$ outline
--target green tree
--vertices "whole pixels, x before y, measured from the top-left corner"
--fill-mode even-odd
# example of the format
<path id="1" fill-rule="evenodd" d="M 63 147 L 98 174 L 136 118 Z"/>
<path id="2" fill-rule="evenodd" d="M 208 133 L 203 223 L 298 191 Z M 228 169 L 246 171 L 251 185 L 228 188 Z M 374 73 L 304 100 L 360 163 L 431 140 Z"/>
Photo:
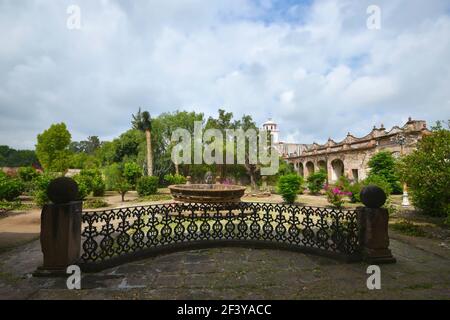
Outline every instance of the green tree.
<path id="1" fill-rule="evenodd" d="M 121 196 L 122 202 L 124 202 L 126 193 L 131 190 L 132 186 L 127 180 L 123 173 L 123 169 L 121 169 L 120 165 L 116 163 L 104 168 L 104 172 L 106 180 L 106 189 L 111 190 L 118 191 Z"/>
<path id="2" fill-rule="evenodd" d="M 294 173 L 293 174 L 289 174 L 281 176 L 278 181 L 277 188 L 278 193 L 281 195 L 285 202 L 290 203 L 294 203 L 296 199 L 301 187 L 303 183 L 302 177 Z"/>
<path id="3" fill-rule="evenodd" d="M 5 145 L 0 145 L 0 167 L 22 167 L 34 165 L 37 166 L 39 165 L 35 152 L 31 150 L 17 150 L 9 147 Z"/>
<path id="4" fill-rule="evenodd" d="M 374 175 L 383 177 L 390 185 L 393 193 L 401 193 L 402 190 L 396 170 L 396 161 L 391 152 L 385 151 L 380 151 L 371 157 L 368 163 L 370 169 L 369 176 Z"/>
<path id="5" fill-rule="evenodd" d="M 124 164 L 123 171 L 123 175 L 126 179 L 129 184 L 133 187 L 135 187 L 138 179 L 142 176 L 142 169 L 134 162 L 128 162 Z"/>
<path id="6" fill-rule="evenodd" d="M 64 123 L 50 125 L 52 126 L 37 136 L 36 154 L 41 164 L 45 170 L 57 172 L 63 172 L 67 170 L 70 164 L 70 153 L 68 149 L 71 139 L 71 135 Z"/>
<path id="7" fill-rule="evenodd" d="M 401 179 L 407 183 L 412 202 L 416 207 L 422 210 L 424 214 L 435 216 L 448 216 L 450 222 L 450 130 L 444 129 L 441 125 L 436 127 L 432 134 L 425 136 L 419 141 L 417 149 L 410 154 L 402 158 L 399 165 Z"/>
<path id="8" fill-rule="evenodd" d="M 327 174 L 325 170 L 322 169 L 317 172 L 310 174 L 307 178 L 307 187 L 311 194 L 317 194 L 323 188 L 325 183 L 327 179 Z"/>
<path id="9" fill-rule="evenodd" d="M 152 123 L 151 117 L 148 111 L 141 112 L 140 108 L 136 115 L 132 115 L 133 118 L 132 123 L 133 129 L 141 130 L 141 131 L 145 132 L 146 140 L 146 150 L 147 160 L 146 158 L 147 166 L 147 175 L 152 177 L 153 173 L 153 160 L 152 141 L 151 137 Z"/>

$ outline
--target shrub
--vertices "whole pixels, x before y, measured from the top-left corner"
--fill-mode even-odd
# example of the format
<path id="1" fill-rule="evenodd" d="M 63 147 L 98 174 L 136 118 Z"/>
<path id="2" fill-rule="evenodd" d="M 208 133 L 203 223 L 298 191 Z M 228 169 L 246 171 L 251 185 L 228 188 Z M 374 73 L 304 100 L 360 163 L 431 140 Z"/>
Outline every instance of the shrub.
<path id="1" fill-rule="evenodd" d="M 18 179 L 9 177 L 5 174 L 3 172 L 0 176 L 0 200 L 12 201 L 20 196 L 23 190 L 23 186 L 22 182 Z"/>
<path id="2" fill-rule="evenodd" d="M 133 162 L 128 162 L 124 164 L 123 173 L 123 175 L 126 179 L 129 184 L 133 187 L 135 187 L 138 179 L 142 176 L 142 169 L 137 163 Z"/>
<path id="3" fill-rule="evenodd" d="M 363 187 L 366 186 L 371 185 L 375 185 L 381 188 L 385 192 L 388 197 L 392 192 L 391 184 L 382 176 L 374 175 L 370 175 L 365 179 L 363 181 Z"/>
<path id="4" fill-rule="evenodd" d="M 303 181 L 301 177 L 296 174 L 287 174 L 289 175 L 280 176 L 278 180 L 277 189 L 278 193 L 281 195 L 285 202 L 290 203 L 294 203 L 300 190 Z"/>
<path id="5" fill-rule="evenodd" d="M 101 197 L 104 196 L 106 187 L 105 183 L 102 177 L 103 176 L 96 176 L 92 181 L 92 188 L 93 196 L 97 197 Z"/>
<path id="6" fill-rule="evenodd" d="M 23 204 L 18 198 L 17 200 L 11 201 L 6 201 L 0 200 L 0 213 L 2 213 L 15 210 L 28 210 L 32 208 L 32 205 L 28 204 Z"/>
<path id="7" fill-rule="evenodd" d="M 327 178 L 327 174 L 323 169 L 319 171 L 312 174 L 307 177 L 307 186 L 311 194 L 316 194 L 321 191 Z"/>
<path id="8" fill-rule="evenodd" d="M 120 193 L 122 202 L 126 201 L 125 200 L 125 194 L 129 191 L 130 191 L 132 187 L 128 182 L 126 179 L 122 178 L 116 182 L 115 189 Z"/>
<path id="9" fill-rule="evenodd" d="M 72 177 L 74 179 L 78 186 L 78 189 L 79 199 L 84 200 L 91 192 L 91 187 L 87 177 L 80 174 L 78 174 Z"/>
<path id="10" fill-rule="evenodd" d="M 417 150 L 406 156 L 400 162 L 399 167 L 402 180 L 407 183 L 412 202 L 416 207 L 422 210 L 424 214 L 435 216 L 447 216 L 450 221 L 450 140 L 450 131 L 438 127 L 432 134 L 424 137 L 418 144 Z"/>
<path id="11" fill-rule="evenodd" d="M 105 184 L 100 170 L 96 169 L 85 169 L 81 170 L 80 174 L 74 176 L 73 179 L 77 182 L 79 190 L 80 199 L 85 199 L 92 192 L 95 197 L 103 196 L 105 191 Z"/>
<path id="12" fill-rule="evenodd" d="M 187 180 L 186 181 L 186 177 L 183 176 L 178 174 L 172 175 L 173 174 L 168 174 L 164 176 L 164 180 L 170 185 L 181 184 L 185 184 Z"/>
<path id="13" fill-rule="evenodd" d="M 398 194 L 402 192 L 402 188 L 399 181 L 399 178 L 396 172 L 396 161 L 390 152 L 386 151 L 381 151 L 372 156 L 368 163 L 370 169 L 369 178 L 373 175 L 383 177 L 385 181 L 389 182 L 391 192 Z"/>
<path id="14" fill-rule="evenodd" d="M 343 190 L 351 193 L 350 197 L 350 201 L 353 203 L 361 202 L 360 195 L 360 193 L 363 187 L 363 183 L 359 182 L 351 184 Z"/>
<path id="15" fill-rule="evenodd" d="M 157 193 L 159 180 L 158 177 L 152 176 L 145 176 L 140 178 L 137 182 L 137 184 L 136 189 L 140 197 L 141 196 L 146 196 Z"/>
<path id="16" fill-rule="evenodd" d="M 104 173 L 106 178 L 106 186 L 108 190 L 113 190 L 119 192 L 122 198 L 122 202 L 124 201 L 125 195 L 132 187 L 124 176 L 122 171 L 120 165 L 116 163 L 114 163 L 104 169 Z"/>
<path id="17" fill-rule="evenodd" d="M 83 203 L 83 207 L 89 209 L 94 209 L 107 207 L 110 205 L 103 199 L 88 199 Z"/>
<path id="18" fill-rule="evenodd" d="M 325 188 L 328 202 L 338 209 L 343 207 L 344 201 L 345 196 L 351 196 L 351 192 L 345 191 L 341 189 L 337 186 L 333 186 L 327 185 Z"/>
<path id="19" fill-rule="evenodd" d="M 34 168 L 30 166 L 31 167 L 23 167 L 19 168 L 18 173 L 18 175 L 21 181 L 25 183 L 26 182 L 30 182 L 38 176 L 39 176 L 39 172 Z"/>
<path id="20" fill-rule="evenodd" d="M 34 200 L 36 204 L 37 205 L 41 207 L 50 201 L 48 198 L 47 194 L 47 190 L 48 186 L 52 180 L 58 177 L 59 175 L 55 173 L 45 173 L 43 174 L 38 176 L 32 181 L 33 189 L 32 189 Z"/>

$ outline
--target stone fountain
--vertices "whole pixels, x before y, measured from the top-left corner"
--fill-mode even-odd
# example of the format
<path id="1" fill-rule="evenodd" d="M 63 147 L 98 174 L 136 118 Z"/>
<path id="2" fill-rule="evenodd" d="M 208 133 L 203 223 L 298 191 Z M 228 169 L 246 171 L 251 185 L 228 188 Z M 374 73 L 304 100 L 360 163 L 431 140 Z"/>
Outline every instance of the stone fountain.
<path id="1" fill-rule="evenodd" d="M 246 188 L 242 186 L 234 185 L 227 185 L 218 183 L 218 178 L 215 185 L 213 181 L 213 176 L 211 172 L 207 172 L 204 179 L 205 183 L 201 184 L 172 185 L 168 187 L 174 200 L 182 202 L 209 203 L 233 203 L 240 202 Z"/>

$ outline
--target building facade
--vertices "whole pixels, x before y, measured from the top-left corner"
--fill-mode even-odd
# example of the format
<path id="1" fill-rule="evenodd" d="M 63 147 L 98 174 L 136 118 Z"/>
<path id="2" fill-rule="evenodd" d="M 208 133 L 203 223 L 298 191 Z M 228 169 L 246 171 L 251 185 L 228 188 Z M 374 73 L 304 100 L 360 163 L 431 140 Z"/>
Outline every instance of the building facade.
<path id="1" fill-rule="evenodd" d="M 330 182 L 335 182 L 340 176 L 344 175 L 352 181 L 358 181 L 367 177 L 369 171 L 368 164 L 371 157 L 378 152 L 387 150 L 397 157 L 403 154 L 408 154 L 416 148 L 418 142 L 422 137 L 430 132 L 426 126 L 426 122 L 421 120 L 412 120 L 410 117 L 406 124 L 401 127 L 395 126 L 388 131 L 382 124 L 379 128 L 375 127 L 364 137 L 358 138 L 349 133 L 343 141 L 336 142 L 330 138 L 325 144 L 321 145 L 316 143 L 310 144 L 302 144 L 284 143 L 280 141 L 274 142 L 275 147 L 283 158 L 294 165 L 295 170 L 301 175 L 305 177 L 317 171 L 322 169 L 326 171 Z M 278 127 L 276 125 L 278 138 Z"/>

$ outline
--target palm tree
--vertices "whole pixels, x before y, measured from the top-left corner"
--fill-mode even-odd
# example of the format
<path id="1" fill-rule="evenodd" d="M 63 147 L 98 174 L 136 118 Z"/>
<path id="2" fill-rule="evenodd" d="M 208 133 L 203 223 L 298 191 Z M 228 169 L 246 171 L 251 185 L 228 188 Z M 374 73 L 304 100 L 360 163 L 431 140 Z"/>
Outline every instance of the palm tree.
<path id="1" fill-rule="evenodd" d="M 147 153 L 147 175 L 152 177 L 153 173 L 153 156 L 151 140 L 151 117 L 148 111 L 141 112 L 140 107 L 137 114 L 131 116 L 133 117 L 132 124 L 133 128 L 145 132 L 146 137 Z"/>

